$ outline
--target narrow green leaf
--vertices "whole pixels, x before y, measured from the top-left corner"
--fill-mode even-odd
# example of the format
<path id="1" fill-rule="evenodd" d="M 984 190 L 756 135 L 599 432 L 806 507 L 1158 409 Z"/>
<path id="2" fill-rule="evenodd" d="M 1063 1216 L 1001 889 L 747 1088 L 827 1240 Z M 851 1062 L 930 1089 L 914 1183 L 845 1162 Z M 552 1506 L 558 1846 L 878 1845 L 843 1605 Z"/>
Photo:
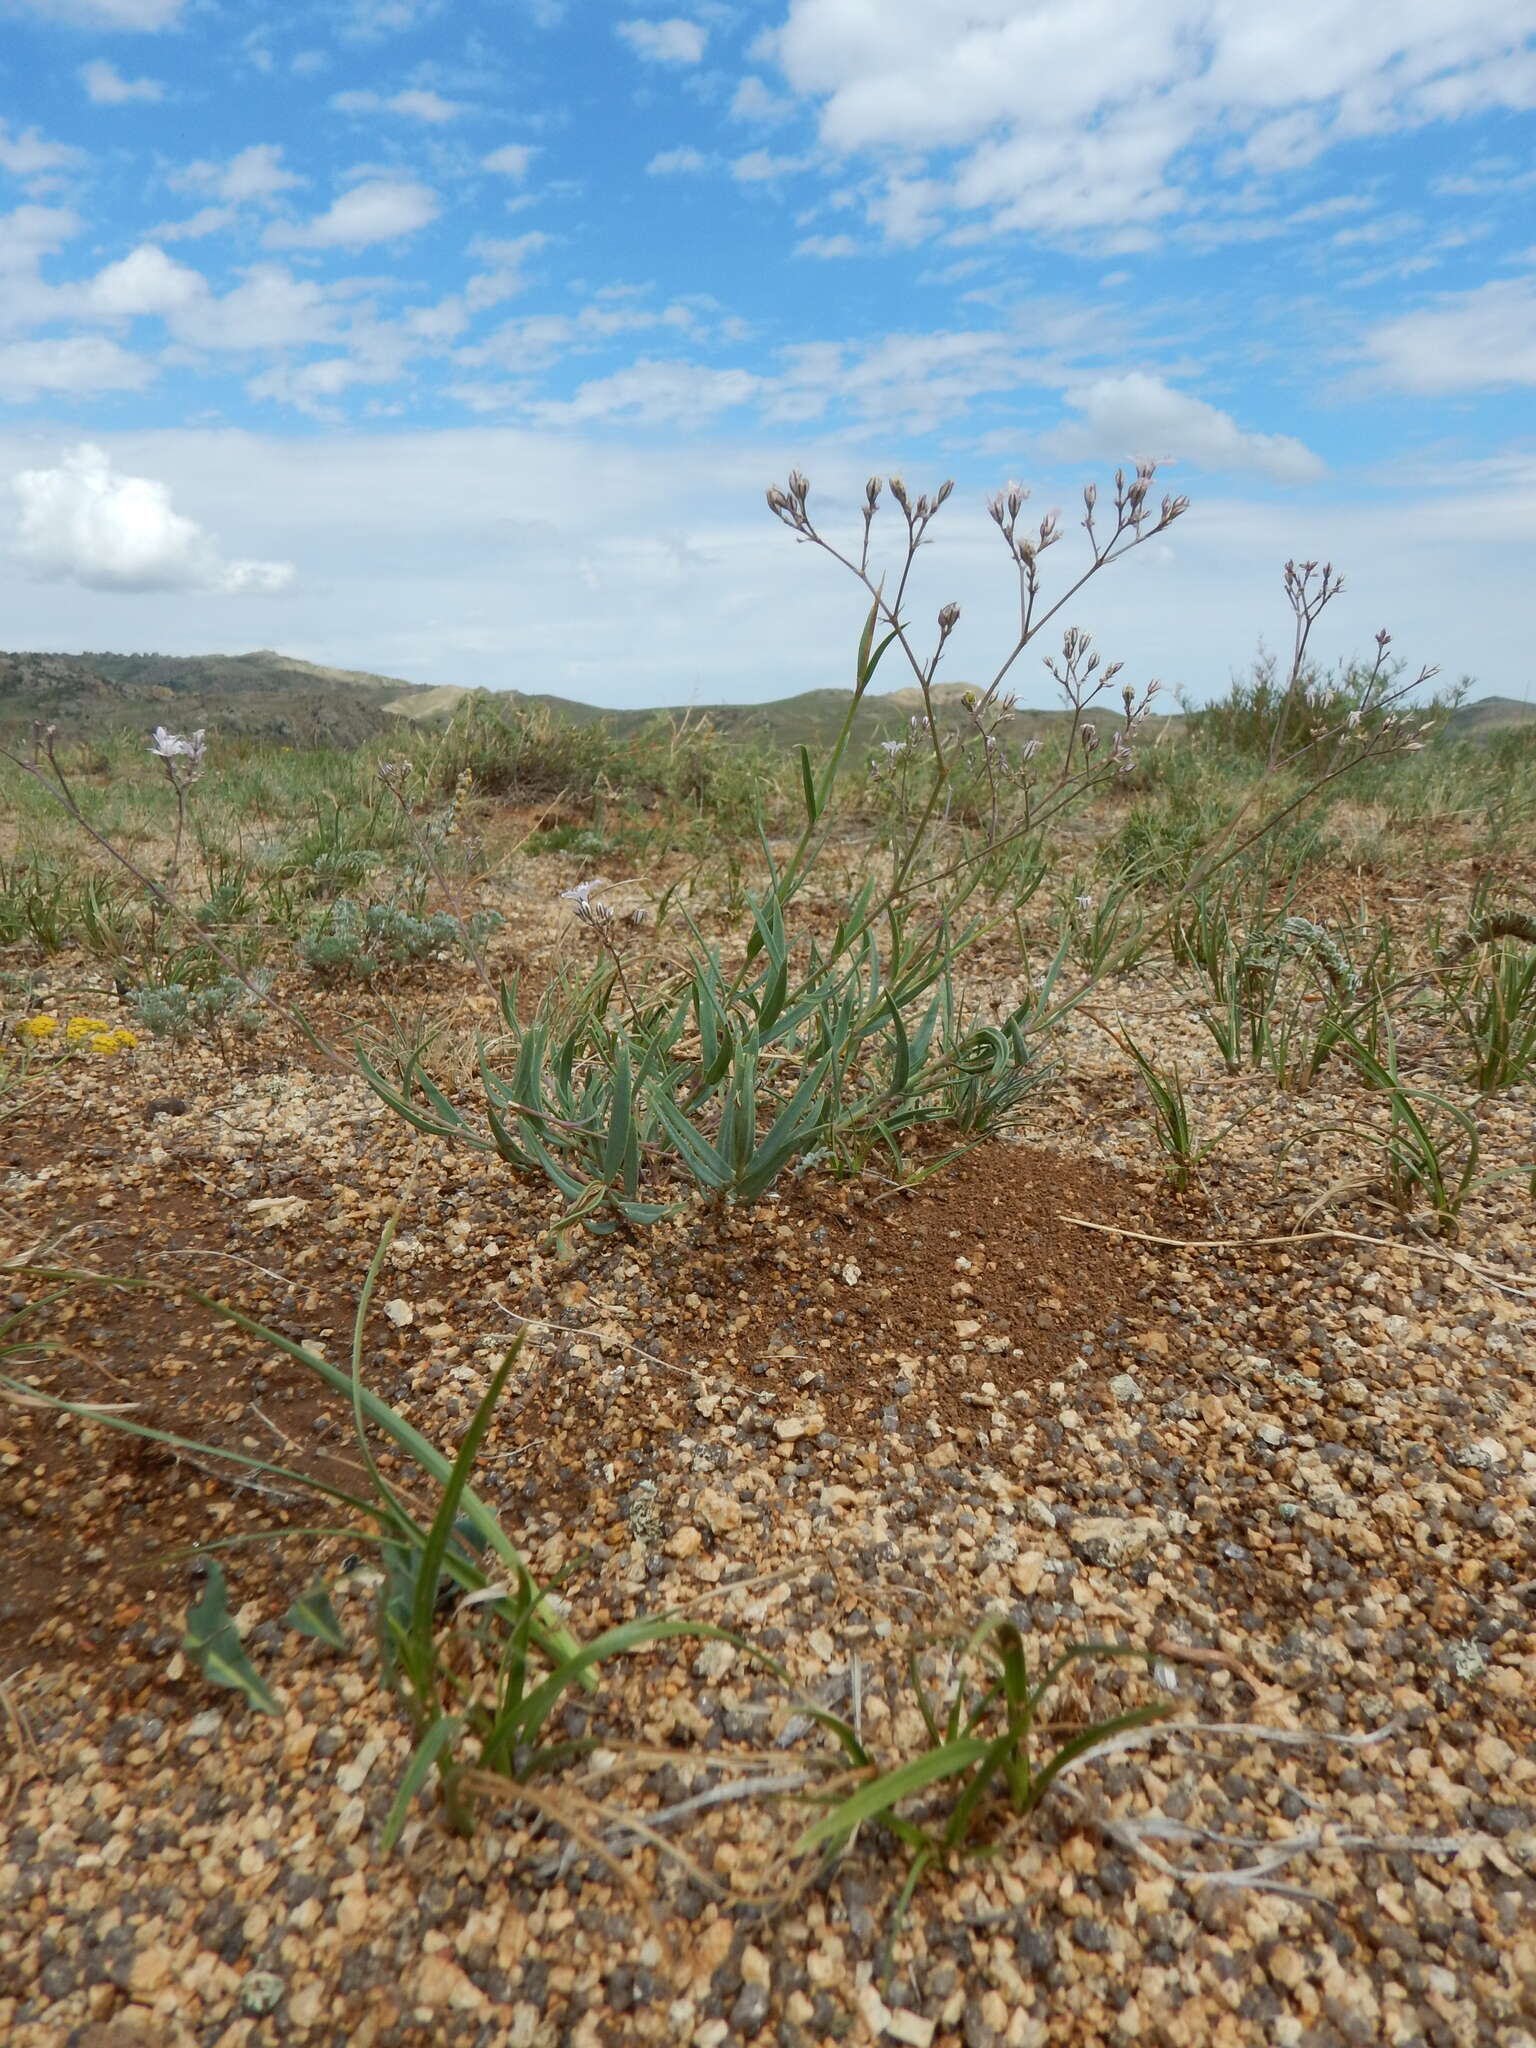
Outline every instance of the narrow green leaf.
<path id="1" fill-rule="evenodd" d="M 317 1578 L 309 1588 L 293 1602 L 284 1618 L 287 1627 L 300 1634 L 322 1641 L 339 1650 L 345 1651 L 350 1647 L 335 1610 L 330 1593 L 323 1579 Z"/>
<path id="2" fill-rule="evenodd" d="M 474 1415 L 447 1478 L 421 1553 L 410 1626 L 419 1643 L 431 1640 L 440 1575 L 469 1477 L 511 1370 L 524 1341 L 519 1334 L 504 1355 Z"/>
<path id="3" fill-rule="evenodd" d="M 845 1837 L 865 1821 L 883 1816 L 890 1809 L 933 1784 L 968 1771 L 988 1754 L 989 1744 L 973 1738 L 932 1748 L 907 1764 L 884 1773 L 836 1805 L 801 1834 L 790 1853 L 798 1855 Z"/>
<path id="4" fill-rule="evenodd" d="M 215 1559 L 207 1563 L 207 1579 L 202 1599 L 187 1612 L 182 1648 L 212 1684 L 239 1691 L 254 1710 L 279 1718 L 283 1710 L 247 1656 L 227 1605 L 226 1584 L 222 1567 Z"/>
<path id="5" fill-rule="evenodd" d="M 814 827 L 819 815 L 819 805 L 817 800 L 808 748 L 802 744 L 798 751 L 803 794 L 809 826 Z"/>
<path id="6" fill-rule="evenodd" d="M 444 1749 L 452 1745 L 463 1731 L 465 1723 L 454 1717 L 444 1717 L 431 1724 L 417 1745 L 402 1777 L 381 1837 L 381 1849 L 387 1855 L 393 1851 L 403 1830 L 412 1802 L 424 1785 L 428 1775 Z"/>
<path id="7" fill-rule="evenodd" d="M 595 1638 L 561 1662 L 543 1682 L 500 1716 L 485 1740 L 487 1750 L 506 1753 L 520 1746 L 535 1746 L 547 1718 L 573 1683 L 590 1681 L 597 1667 L 611 1658 L 657 1642 L 678 1637 L 732 1640 L 704 1624 L 666 1617 L 650 1617 L 620 1625 Z"/>

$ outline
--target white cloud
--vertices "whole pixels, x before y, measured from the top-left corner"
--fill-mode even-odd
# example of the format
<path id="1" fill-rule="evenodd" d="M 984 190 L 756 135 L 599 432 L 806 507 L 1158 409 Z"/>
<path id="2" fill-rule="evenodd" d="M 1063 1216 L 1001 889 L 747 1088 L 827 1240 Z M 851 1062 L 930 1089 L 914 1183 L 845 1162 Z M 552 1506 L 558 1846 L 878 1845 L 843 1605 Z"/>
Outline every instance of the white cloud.
<path id="1" fill-rule="evenodd" d="M 505 144 L 481 158 L 481 168 L 520 181 L 526 177 L 533 159 L 538 153 L 537 146 L 524 144 Z"/>
<path id="2" fill-rule="evenodd" d="M 186 0 L 21 0 L 29 10 L 50 19 L 101 27 L 122 32 L 156 32 L 176 24 Z"/>
<path id="3" fill-rule="evenodd" d="M 104 337 L 87 335 L 17 342 L 0 347 L 0 394 L 12 400 L 26 400 L 49 394 L 80 394 L 140 389 L 154 379 L 154 366 Z"/>
<path id="4" fill-rule="evenodd" d="M 0 218 L 0 271 L 32 270 L 43 256 L 55 253 L 81 232 L 84 224 L 79 215 L 68 209 L 34 205 L 25 205 Z"/>
<path id="5" fill-rule="evenodd" d="M 791 117 L 795 110 L 793 101 L 772 93 L 760 77 L 750 74 L 742 78 L 733 96 L 730 110 L 733 118 L 768 125 L 775 125 Z"/>
<path id="6" fill-rule="evenodd" d="M 698 65 L 704 55 L 708 32 L 701 24 L 679 17 L 661 20 L 632 19 L 616 24 L 616 32 L 643 61 L 684 66 Z"/>
<path id="7" fill-rule="evenodd" d="M 798 257 L 805 257 L 823 260 L 835 260 L 855 256 L 860 253 L 858 243 L 848 234 L 808 236 L 796 244 L 793 253 Z"/>
<path id="8" fill-rule="evenodd" d="M 306 248 L 358 248 L 411 235 L 437 219 L 440 209 L 437 196 L 428 186 L 411 180 L 380 177 L 367 179 L 340 195 L 325 212 L 306 223 L 274 223 L 264 234 L 268 246 Z"/>
<path id="9" fill-rule="evenodd" d="M 333 94 L 328 104 L 336 111 L 355 114 L 392 113 L 432 125 L 451 123 L 467 110 L 463 103 L 448 100 L 434 91 L 409 89 L 386 97 L 369 90 L 344 91 Z"/>
<path id="10" fill-rule="evenodd" d="M 161 81 L 147 77 L 135 79 L 126 78 L 107 60 L 95 60 L 82 67 L 80 75 L 88 97 L 94 105 L 118 105 L 136 102 L 158 102 L 165 97 L 165 86 Z"/>
<path id="11" fill-rule="evenodd" d="M 465 304 L 475 310 L 501 303 L 526 288 L 525 264 L 547 244 L 549 238 L 542 232 L 532 231 L 516 238 L 479 237 L 472 245 L 470 252 L 488 267 L 470 276 L 464 290 Z"/>
<path id="12" fill-rule="evenodd" d="M 106 450 L 84 442 L 65 454 L 57 468 L 21 470 L 11 480 L 21 508 L 16 552 L 35 574 L 100 590 L 139 591 L 194 589 L 228 595 L 280 591 L 294 578 L 291 563 L 226 559 L 197 523 L 173 510 L 169 488 L 161 481 L 117 473 Z"/>
<path id="13" fill-rule="evenodd" d="M 1385 321 L 1366 334 L 1365 346 L 1384 379 L 1395 388 L 1427 394 L 1499 389 L 1536 384 L 1536 278 L 1493 281 L 1466 293 L 1447 295 L 1428 308 Z"/>
<path id="14" fill-rule="evenodd" d="M 47 142 L 35 126 L 20 133 L 12 135 L 8 122 L 0 117 L 0 168 L 18 177 L 31 177 L 77 167 L 85 162 L 84 152 L 71 145 Z"/>
<path id="15" fill-rule="evenodd" d="M 747 403 L 761 391 L 763 379 L 740 369 L 713 369 L 688 363 L 640 360 L 622 371 L 582 384 L 569 401 L 545 401 L 529 408 L 530 416 L 542 425 L 575 426 L 618 419 L 645 426 L 691 424 Z"/>
<path id="16" fill-rule="evenodd" d="M 190 164 L 170 179 L 180 189 L 208 191 L 231 205 L 270 201 L 283 192 L 308 182 L 282 165 L 282 145 L 263 143 L 249 146 L 224 163 L 203 160 Z"/>
<path id="17" fill-rule="evenodd" d="M 97 273 L 88 286 L 86 296 L 90 310 L 114 318 L 169 317 L 208 297 L 207 281 L 199 271 L 176 262 L 154 244 L 145 244 Z"/>
<path id="18" fill-rule="evenodd" d="M 1041 444 L 1052 457 L 1123 460 L 1127 457 L 1188 464 L 1199 469 L 1222 472 L 1257 472 L 1286 483 L 1309 481 L 1323 474 L 1324 464 L 1302 442 L 1290 436 L 1243 431 L 1229 415 L 1203 401 L 1172 389 L 1156 376 L 1137 372 L 1100 378 L 1067 388 L 1066 400 L 1080 416 L 1045 436 Z"/>
<path id="19" fill-rule="evenodd" d="M 739 183 L 766 183 L 783 176 L 794 174 L 807 168 L 809 159 L 803 157 L 776 156 L 763 148 L 743 154 L 732 160 L 730 167 L 732 177 Z"/>
<path id="20" fill-rule="evenodd" d="M 880 0 L 789 0 L 787 16 L 770 44 L 788 84 L 818 110 L 822 143 L 836 156 L 870 155 L 881 186 L 871 210 L 895 237 L 917 239 L 959 217 L 985 230 L 1023 229 L 1059 240 L 1109 239 L 1131 227 L 1154 236 L 1160 223 L 1199 204 L 1210 183 L 1295 168 L 1342 142 L 1495 107 L 1524 111 L 1536 104 L 1536 75 L 1525 47 L 1536 21 L 1528 0 L 1414 0 L 1400 8 L 1362 8 L 1356 0 L 1308 0 L 1278 13 L 1241 0 L 998 0 Z M 1213 173 L 1189 156 L 1195 149 L 1224 152 Z"/>
<path id="21" fill-rule="evenodd" d="M 781 351 L 781 369 L 762 394 L 768 418 L 781 422 L 820 422 L 830 417 L 862 422 L 882 433 L 922 434 L 966 414 L 977 400 L 1031 385 L 1058 386 L 1065 380 L 1050 355 L 1025 348 L 1010 334 L 984 329 L 926 333 L 895 333 L 865 346 L 825 342 L 796 345 Z"/>
<path id="22" fill-rule="evenodd" d="M 200 208 L 197 213 L 181 221 L 161 223 L 150 229 L 150 238 L 156 242 L 201 239 L 224 230 L 233 224 L 237 216 L 234 208 L 223 206 Z"/>
<path id="23" fill-rule="evenodd" d="M 244 271 L 241 283 L 221 297 L 192 298 L 172 316 L 176 335 L 194 347 L 237 353 L 316 345 L 337 340 L 341 327 L 341 310 L 322 285 L 308 278 L 297 278 L 281 263 L 263 263 Z"/>
<path id="24" fill-rule="evenodd" d="M 711 159 L 693 145 L 682 145 L 653 155 L 645 167 L 648 176 L 690 175 L 703 173 L 710 168 Z"/>

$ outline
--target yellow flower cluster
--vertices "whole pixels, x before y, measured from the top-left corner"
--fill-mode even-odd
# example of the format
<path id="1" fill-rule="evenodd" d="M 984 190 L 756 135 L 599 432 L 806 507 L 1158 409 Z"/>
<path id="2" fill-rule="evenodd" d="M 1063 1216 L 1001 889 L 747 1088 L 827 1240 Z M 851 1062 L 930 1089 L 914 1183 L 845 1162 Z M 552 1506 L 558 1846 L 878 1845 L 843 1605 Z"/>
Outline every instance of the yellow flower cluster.
<path id="1" fill-rule="evenodd" d="M 86 1016 L 72 1016 L 63 1027 L 63 1041 L 66 1048 L 73 1050 L 83 1049 L 101 1056 L 110 1056 L 121 1050 L 133 1049 L 138 1043 L 136 1034 L 122 1027 L 113 1027 L 104 1020 Z M 45 1013 L 22 1021 L 15 1028 L 18 1036 L 35 1044 L 40 1044 L 57 1036 L 60 1030 L 59 1018 Z"/>

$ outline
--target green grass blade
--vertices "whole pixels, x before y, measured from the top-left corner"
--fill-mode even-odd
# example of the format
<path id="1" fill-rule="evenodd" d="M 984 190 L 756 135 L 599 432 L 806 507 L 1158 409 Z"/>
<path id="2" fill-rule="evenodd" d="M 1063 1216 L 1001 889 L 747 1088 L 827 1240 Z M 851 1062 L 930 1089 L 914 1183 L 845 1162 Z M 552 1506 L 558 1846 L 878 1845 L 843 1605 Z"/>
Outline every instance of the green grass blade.
<path id="1" fill-rule="evenodd" d="M 455 1742 L 464 1729 L 464 1723 L 455 1717 L 444 1717 L 432 1723 L 420 1739 L 403 1774 L 381 1836 L 381 1851 L 388 1856 L 397 1844 L 409 1813 L 410 1807 L 445 1748 Z"/>
<path id="2" fill-rule="evenodd" d="M 884 1773 L 843 1800 L 803 1832 L 794 1845 L 791 1854 L 801 1855 L 830 1842 L 841 1840 L 866 1821 L 884 1816 L 889 1810 L 929 1786 L 971 1770 L 987 1756 L 990 1745 L 972 1737 L 928 1750 L 915 1760 Z"/>

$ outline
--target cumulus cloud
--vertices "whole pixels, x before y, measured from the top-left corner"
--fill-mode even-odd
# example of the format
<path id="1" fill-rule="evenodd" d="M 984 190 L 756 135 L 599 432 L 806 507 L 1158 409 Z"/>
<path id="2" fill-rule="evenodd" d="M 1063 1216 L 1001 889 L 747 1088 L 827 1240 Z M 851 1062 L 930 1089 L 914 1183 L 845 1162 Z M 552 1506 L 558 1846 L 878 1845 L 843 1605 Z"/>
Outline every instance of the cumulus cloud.
<path id="1" fill-rule="evenodd" d="M 648 176 L 690 175 L 702 173 L 709 168 L 711 159 L 698 149 L 690 145 L 682 145 L 653 155 L 645 167 Z"/>
<path id="2" fill-rule="evenodd" d="M 519 181 L 526 177 L 534 157 L 538 152 L 536 146 L 524 144 L 505 144 L 481 158 L 481 168 Z"/>
<path id="3" fill-rule="evenodd" d="M 80 76 L 90 102 L 99 105 L 118 105 L 136 102 L 158 102 L 164 98 L 165 88 L 163 82 L 147 77 L 129 79 L 120 74 L 114 65 L 104 60 L 95 60 L 82 67 Z"/>
<path id="4" fill-rule="evenodd" d="M 20 341 L 0 347 L 0 396 L 13 400 L 29 400 L 40 396 L 136 390 L 151 382 L 155 373 L 152 365 L 103 336 L 77 335 L 43 340 Z"/>
<path id="5" fill-rule="evenodd" d="M 379 177 L 366 179 L 340 195 L 324 213 L 305 223 L 274 223 L 264 234 L 268 246 L 320 249 L 357 248 L 410 236 L 437 218 L 440 209 L 437 196 L 428 186 L 412 180 Z"/>
<path id="6" fill-rule="evenodd" d="M 1260 473 L 1280 482 L 1296 483 L 1318 478 L 1325 468 L 1319 457 L 1292 436 L 1247 432 L 1228 414 L 1195 397 L 1175 391 L 1157 377 L 1137 372 L 1096 379 L 1067 389 L 1066 398 L 1079 416 L 1044 437 L 1045 452 L 1064 459 L 1145 457 L 1157 461 L 1174 461 L 1207 471 Z"/>
<path id="7" fill-rule="evenodd" d="M 760 77 L 750 74 L 742 78 L 733 96 L 730 111 L 734 118 L 765 125 L 775 125 L 790 117 L 795 111 L 793 101 L 772 93 Z"/>
<path id="8" fill-rule="evenodd" d="M 449 124 L 467 110 L 463 103 L 448 100 L 434 91 L 409 89 L 385 97 L 371 90 L 351 90 L 335 93 L 328 102 L 334 110 L 351 114 L 391 113 L 433 125 Z"/>
<path id="9" fill-rule="evenodd" d="M 0 219 L 0 271 L 31 270 L 43 256 L 54 253 L 79 233 L 84 225 L 80 217 L 70 209 L 25 204 Z"/>
<path id="10" fill-rule="evenodd" d="M 695 423 L 747 403 L 762 389 L 762 379 L 741 369 L 714 369 L 684 362 L 653 361 L 643 358 L 623 371 L 582 384 L 570 400 L 545 402 L 529 408 L 532 419 L 550 426 L 576 426 L 620 418 L 641 425 L 678 425 Z"/>
<path id="11" fill-rule="evenodd" d="M 859 244 L 848 234 L 829 235 L 819 235 L 806 237 L 796 244 L 793 252 L 796 256 L 824 260 L 835 260 L 854 256 L 859 253 Z"/>
<path id="12" fill-rule="evenodd" d="M 171 182 L 180 189 L 206 191 L 230 205 L 272 201 L 283 192 L 306 182 L 302 177 L 282 166 L 282 145 L 265 143 L 248 146 L 226 162 L 199 160 L 173 175 Z"/>
<path id="13" fill-rule="evenodd" d="M 175 261 L 154 244 L 145 244 L 97 273 L 87 286 L 86 297 L 91 310 L 111 318 L 170 317 L 208 296 L 207 282 L 199 271 Z"/>
<path id="14" fill-rule="evenodd" d="M 225 558 L 196 522 L 174 511 L 168 486 L 157 480 L 118 473 L 105 449 L 84 442 L 64 455 L 58 468 L 19 470 L 11 481 L 21 509 L 16 551 L 34 574 L 99 590 L 122 591 L 194 590 L 225 595 L 275 592 L 293 581 L 292 563 Z"/>
<path id="15" fill-rule="evenodd" d="M 682 66 L 697 65 L 702 59 L 707 41 L 707 30 L 697 22 L 677 17 L 660 20 L 631 19 L 616 24 L 616 32 L 643 61 Z"/>
<path id="16" fill-rule="evenodd" d="M 57 21 L 98 26 L 122 32 L 152 33 L 176 25 L 186 0 L 21 0 L 28 11 Z"/>
<path id="17" fill-rule="evenodd" d="M 924 0 L 790 0 L 783 26 L 766 41 L 791 88 L 818 109 L 822 142 L 836 156 L 870 155 L 883 186 L 871 209 L 896 238 L 918 239 L 959 218 L 984 229 L 1020 229 L 1060 239 L 1109 239 L 1130 227 L 1146 233 L 1199 203 L 1210 185 L 1303 166 L 1337 144 L 1493 108 L 1527 110 L 1536 103 L 1536 68 L 1530 60 L 1531 9 L 1502 0 L 1418 0 L 1404 8 L 1362 8 L 1353 0 L 1317 0 L 1280 14 L 1233 0 L 1031 0 L 953 0 L 941 9 Z M 899 138 L 903 166 L 886 168 Z"/>
<path id="18" fill-rule="evenodd" d="M 1536 385 L 1536 279 L 1527 277 L 1492 282 L 1465 293 L 1445 295 L 1431 306 L 1381 323 L 1366 336 L 1366 348 L 1381 374 L 1394 388 L 1427 394 L 1496 389 Z"/>
<path id="19" fill-rule="evenodd" d="M 0 168 L 18 177 L 32 177 L 77 167 L 85 162 L 84 152 L 71 145 L 50 142 L 44 139 L 36 126 L 16 134 L 12 133 L 8 122 L 0 117 Z"/>

